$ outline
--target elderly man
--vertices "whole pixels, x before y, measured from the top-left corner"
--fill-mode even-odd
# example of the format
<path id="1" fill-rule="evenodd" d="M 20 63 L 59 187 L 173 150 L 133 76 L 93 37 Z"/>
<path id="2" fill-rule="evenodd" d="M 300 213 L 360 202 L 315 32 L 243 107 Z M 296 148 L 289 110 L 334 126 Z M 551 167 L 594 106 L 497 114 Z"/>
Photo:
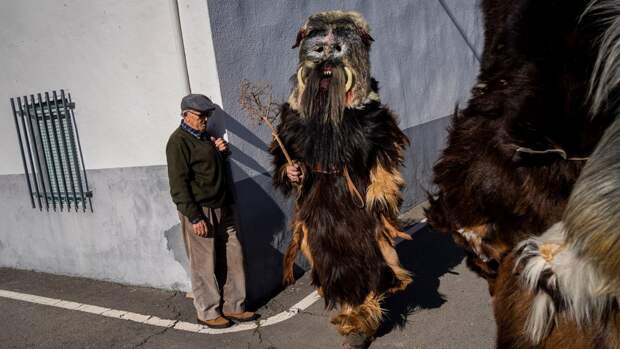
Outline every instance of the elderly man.
<path id="1" fill-rule="evenodd" d="M 214 328 L 225 328 L 231 326 L 231 320 L 243 322 L 254 320 L 257 314 L 245 311 L 245 279 L 242 248 L 238 239 L 232 203 L 233 199 L 230 189 L 230 181 L 225 165 L 225 157 L 228 152 L 228 145 L 223 139 L 210 136 L 206 130 L 208 120 L 217 106 L 204 95 L 190 94 L 182 99 L 181 106 L 182 121 L 180 125 L 171 135 L 166 147 L 166 152 L 171 196 L 177 207 L 190 264 L 192 288 L 198 323 Z M 219 288 L 215 274 L 216 259 L 219 265 L 226 265 L 226 275 L 223 287 Z"/>

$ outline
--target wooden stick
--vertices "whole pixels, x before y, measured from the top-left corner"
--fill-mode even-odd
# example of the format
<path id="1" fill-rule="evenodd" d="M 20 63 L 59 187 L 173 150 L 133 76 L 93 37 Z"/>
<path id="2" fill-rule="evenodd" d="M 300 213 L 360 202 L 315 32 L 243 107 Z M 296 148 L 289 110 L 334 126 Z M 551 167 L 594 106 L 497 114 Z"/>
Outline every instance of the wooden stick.
<path id="1" fill-rule="evenodd" d="M 289 166 L 294 166 L 295 164 L 289 153 L 285 147 L 274 126 L 270 120 L 270 115 L 273 111 L 274 114 L 272 119 L 274 120 L 278 117 L 279 112 L 273 110 L 273 97 L 270 85 L 264 84 L 254 85 L 244 79 L 241 84 L 241 89 L 240 104 L 246 111 L 250 117 L 259 118 L 268 125 L 271 130 L 272 136 L 275 140 L 283 153 Z M 267 96 L 267 103 L 264 105 L 261 97 Z M 300 167 L 303 177 L 303 168 Z"/>

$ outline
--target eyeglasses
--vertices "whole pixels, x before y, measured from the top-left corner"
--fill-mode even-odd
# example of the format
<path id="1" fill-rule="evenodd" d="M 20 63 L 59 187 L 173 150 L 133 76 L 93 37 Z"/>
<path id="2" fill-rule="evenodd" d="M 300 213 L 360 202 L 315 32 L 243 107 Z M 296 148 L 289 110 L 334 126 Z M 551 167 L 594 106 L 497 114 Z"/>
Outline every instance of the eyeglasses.
<path id="1" fill-rule="evenodd" d="M 212 114 L 212 112 L 197 112 L 192 110 L 188 110 L 184 112 L 183 113 L 184 116 L 186 112 L 187 113 L 192 114 L 202 119 L 208 119 Z"/>

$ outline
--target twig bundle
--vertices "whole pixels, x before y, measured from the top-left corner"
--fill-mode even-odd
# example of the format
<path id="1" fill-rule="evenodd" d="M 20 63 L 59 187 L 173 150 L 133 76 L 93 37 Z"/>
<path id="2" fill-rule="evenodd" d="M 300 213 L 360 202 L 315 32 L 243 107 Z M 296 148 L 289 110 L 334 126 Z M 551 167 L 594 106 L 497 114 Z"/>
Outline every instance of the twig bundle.
<path id="1" fill-rule="evenodd" d="M 282 150 L 285 157 L 290 166 L 294 164 L 281 139 L 278 135 L 274 125 L 277 121 L 280 114 L 279 104 L 273 98 L 272 89 L 270 84 L 263 82 L 253 84 L 247 80 L 243 80 L 240 85 L 240 94 L 239 103 L 242 109 L 246 112 L 248 116 L 259 124 L 265 123 L 271 129 L 272 135 Z"/>

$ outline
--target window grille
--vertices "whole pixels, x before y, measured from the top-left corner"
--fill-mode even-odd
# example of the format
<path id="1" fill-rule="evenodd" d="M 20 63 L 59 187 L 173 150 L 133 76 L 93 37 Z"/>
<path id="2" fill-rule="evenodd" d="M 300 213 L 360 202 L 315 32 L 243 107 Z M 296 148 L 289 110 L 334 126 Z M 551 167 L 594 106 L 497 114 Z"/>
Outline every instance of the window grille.
<path id="1" fill-rule="evenodd" d="M 92 213 L 92 194 L 88 184 L 74 112 L 75 106 L 71 99 L 71 94 L 61 90 L 34 95 L 12 98 L 10 100 L 14 118 L 26 180 L 30 195 L 30 200 L 33 208 L 60 210 L 60 211 L 73 209 L 86 211 L 86 200 Z"/>

